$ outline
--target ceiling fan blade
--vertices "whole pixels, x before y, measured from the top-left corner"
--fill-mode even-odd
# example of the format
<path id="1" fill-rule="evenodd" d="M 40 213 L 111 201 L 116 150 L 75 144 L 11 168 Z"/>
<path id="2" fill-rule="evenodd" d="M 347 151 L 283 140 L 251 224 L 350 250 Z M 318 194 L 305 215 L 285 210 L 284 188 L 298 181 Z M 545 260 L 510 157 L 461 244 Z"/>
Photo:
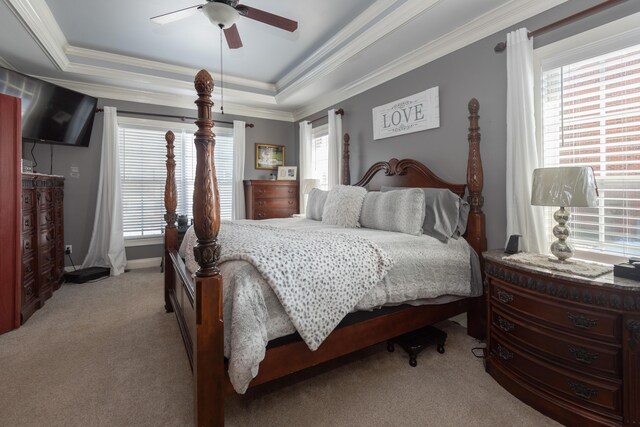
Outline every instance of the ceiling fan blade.
<path id="1" fill-rule="evenodd" d="M 160 15 L 150 18 L 152 22 L 162 25 L 189 17 L 197 13 L 202 6 L 203 5 L 197 5 L 172 12 Z"/>
<path id="2" fill-rule="evenodd" d="M 295 21 L 248 6 L 244 5 L 238 5 L 236 8 L 240 14 L 254 20 L 279 28 L 291 32 L 297 31 L 298 23 Z"/>
<path id="3" fill-rule="evenodd" d="M 228 45 L 230 49 L 237 49 L 243 46 L 238 30 L 236 23 L 230 27 L 224 30 L 225 35 Z"/>

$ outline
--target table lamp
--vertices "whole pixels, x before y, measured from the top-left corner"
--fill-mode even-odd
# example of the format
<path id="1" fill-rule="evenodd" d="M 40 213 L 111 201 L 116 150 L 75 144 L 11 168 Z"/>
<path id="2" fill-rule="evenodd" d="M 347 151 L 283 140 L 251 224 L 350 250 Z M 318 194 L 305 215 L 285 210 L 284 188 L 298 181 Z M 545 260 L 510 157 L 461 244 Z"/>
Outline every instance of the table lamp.
<path id="1" fill-rule="evenodd" d="M 533 173 L 533 180 L 531 204 L 541 206 L 555 206 L 560 208 L 553 215 L 554 220 L 558 223 L 553 229 L 553 233 L 557 240 L 550 245 L 551 253 L 561 262 L 566 261 L 573 256 L 573 251 L 566 241 L 569 236 L 569 229 L 566 225 L 571 214 L 564 207 L 596 207 L 598 194 L 594 173 L 592 167 L 552 167 L 535 169 Z"/>

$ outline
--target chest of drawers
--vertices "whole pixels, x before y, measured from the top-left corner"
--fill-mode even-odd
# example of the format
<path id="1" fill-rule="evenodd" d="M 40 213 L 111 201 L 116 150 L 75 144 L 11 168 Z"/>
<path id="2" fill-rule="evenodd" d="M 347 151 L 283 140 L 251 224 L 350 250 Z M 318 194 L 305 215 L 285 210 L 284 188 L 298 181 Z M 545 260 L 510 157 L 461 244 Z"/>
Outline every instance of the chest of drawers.
<path id="1" fill-rule="evenodd" d="M 22 235 L 21 310 L 21 323 L 25 322 L 61 285 L 64 274 L 64 235 L 63 222 L 64 177 L 30 174 L 22 174 L 22 218 L 21 231 Z"/>
<path id="2" fill-rule="evenodd" d="M 613 425 L 640 426 L 640 282 L 614 278 L 610 273 L 594 280 L 539 268 L 520 265 L 502 259 L 503 251 L 491 251 L 484 254 L 485 263 L 488 318 L 486 369 L 500 384 L 521 400 L 562 423 L 571 426 L 594 426 Z"/>
<path id="3" fill-rule="evenodd" d="M 244 180 L 246 215 L 247 219 L 256 219 L 283 218 L 290 217 L 299 212 L 299 185 L 298 181 L 280 181 L 258 180 Z"/>

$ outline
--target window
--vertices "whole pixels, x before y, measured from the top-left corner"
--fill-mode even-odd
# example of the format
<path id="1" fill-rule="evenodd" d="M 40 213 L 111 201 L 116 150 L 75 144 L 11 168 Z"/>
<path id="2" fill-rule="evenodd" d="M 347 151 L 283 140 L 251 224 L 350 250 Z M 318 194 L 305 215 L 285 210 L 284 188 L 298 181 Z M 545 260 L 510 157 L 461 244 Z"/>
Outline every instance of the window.
<path id="1" fill-rule="evenodd" d="M 194 184 L 196 160 L 196 153 L 193 134 L 195 127 L 191 125 L 119 117 L 120 165 L 123 211 L 123 225 L 125 239 L 135 239 L 157 237 L 163 233 L 165 224 L 164 191 L 166 179 L 166 148 L 165 133 L 169 128 L 176 134 L 175 142 L 176 180 L 178 195 L 177 213 L 192 218 L 192 200 Z M 232 129 L 216 128 L 216 138 L 215 161 L 220 198 L 221 218 L 232 219 L 232 193 L 233 137 Z"/>
<path id="2" fill-rule="evenodd" d="M 640 255 L 640 45 L 614 49 L 557 66 L 543 68 L 541 77 L 542 137 L 544 167 L 571 165 L 593 167 L 599 188 L 599 208 L 572 208 L 569 226 L 571 230 L 570 241 L 576 250 L 596 254 L 623 256 Z M 551 216 L 554 209 L 548 209 L 547 221 L 549 237 L 554 223 Z"/>
<path id="3" fill-rule="evenodd" d="M 328 134 L 328 125 L 324 125 L 313 129 L 312 134 L 312 148 L 311 152 L 313 172 L 312 174 L 313 178 L 320 180 L 320 189 L 324 190 L 328 190 L 328 171 L 329 167 L 328 160 L 329 143 Z"/>

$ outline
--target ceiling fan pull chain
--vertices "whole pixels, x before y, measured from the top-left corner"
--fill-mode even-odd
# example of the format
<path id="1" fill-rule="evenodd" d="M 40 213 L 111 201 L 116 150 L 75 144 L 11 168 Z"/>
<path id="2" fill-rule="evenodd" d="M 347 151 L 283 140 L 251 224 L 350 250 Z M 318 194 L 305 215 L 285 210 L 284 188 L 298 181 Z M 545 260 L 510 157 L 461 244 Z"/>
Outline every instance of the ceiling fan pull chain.
<path id="1" fill-rule="evenodd" d="M 224 114 L 224 92 L 223 75 L 224 77 L 223 70 L 223 29 L 222 25 L 219 26 L 220 30 L 220 51 L 221 79 L 220 83 L 221 93 L 221 114 Z"/>

